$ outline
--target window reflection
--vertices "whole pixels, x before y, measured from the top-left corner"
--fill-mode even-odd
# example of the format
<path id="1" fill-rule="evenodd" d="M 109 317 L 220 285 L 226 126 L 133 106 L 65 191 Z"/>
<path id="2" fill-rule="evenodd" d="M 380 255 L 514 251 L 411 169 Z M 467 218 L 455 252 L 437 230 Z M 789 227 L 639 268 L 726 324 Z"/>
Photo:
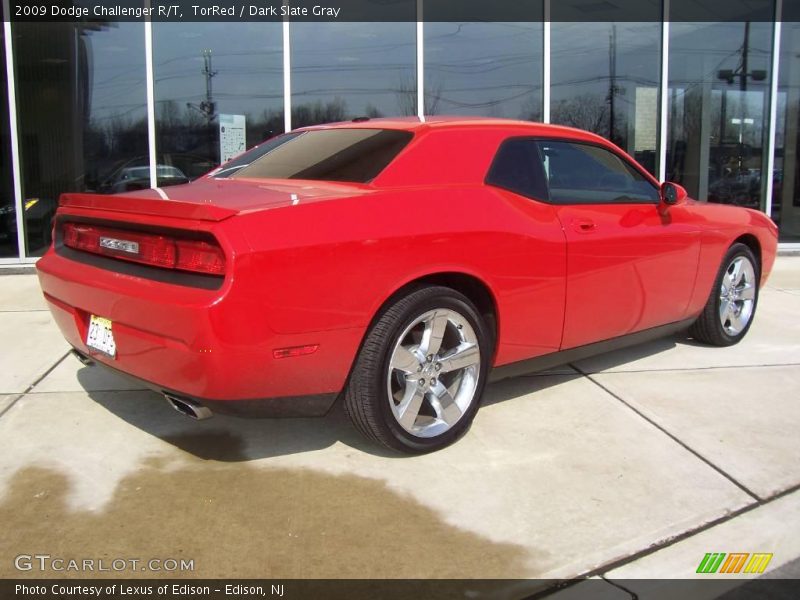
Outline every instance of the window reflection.
<path id="1" fill-rule="evenodd" d="M 25 230 L 28 255 L 41 255 L 51 239 L 51 223 L 59 195 L 71 191 L 97 191 L 124 163 L 148 155 L 145 90 L 144 37 L 143 23 L 105 23 L 14 23 L 13 28 Z"/>
<path id="2" fill-rule="evenodd" d="M 183 183 L 201 176 L 231 156 L 283 132 L 283 80 L 282 25 L 278 23 L 154 23 L 153 39 L 158 169 L 158 183 L 162 186 Z M 112 185 L 119 187 L 149 186 L 149 182 L 133 177 L 126 181 L 117 179 Z M 137 168 L 140 164 L 131 164 L 128 168 Z"/>
<path id="3" fill-rule="evenodd" d="M 784 23 L 781 40 L 777 125 L 773 178 L 772 217 L 779 226 L 780 242 L 800 242 L 800 136 L 798 135 L 800 126 L 800 23 Z"/>
<path id="4" fill-rule="evenodd" d="M 767 110 L 772 23 L 673 23 L 670 30 L 669 89 L 669 122 L 667 162 L 668 178 L 684 185 L 692 196 L 698 199 L 757 208 L 761 206 L 762 183 L 761 178 L 765 133 L 767 129 Z"/>
<path id="5" fill-rule="evenodd" d="M 553 22 L 551 34 L 551 122 L 590 130 L 610 140 L 632 155 L 654 175 L 657 163 L 659 109 L 658 96 L 660 69 L 661 23 L 633 23 Z"/>
<path id="6" fill-rule="evenodd" d="M 543 23 L 433 23 L 425 23 L 424 33 L 425 75 L 425 113 L 431 115 L 442 114 L 475 115 L 521 119 L 537 121 L 542 120 L 542 83 Z"/>
<path id="7" fill-rule="evenodd" d="M 375 23 L 348 23 L 298 22 L 291 25 L 292 71 L 292 127 L 296 128 L 308 125 L 346 120 L 361 116 L 372 117 L 407 115 L 416 115 L 416 25 L 409 22 Z"/>

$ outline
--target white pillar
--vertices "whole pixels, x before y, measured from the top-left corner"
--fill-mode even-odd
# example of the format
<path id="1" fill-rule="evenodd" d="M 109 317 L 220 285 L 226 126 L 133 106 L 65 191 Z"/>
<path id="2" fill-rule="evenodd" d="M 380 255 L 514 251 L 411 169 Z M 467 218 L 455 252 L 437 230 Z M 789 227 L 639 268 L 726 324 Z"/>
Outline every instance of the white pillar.
<path id="1" fill-rule="evenodd" d="M 283 84 L 284 106 L 284 129 L 287 133 L 292 130 L 291 97 L 291 56 L 290 23 L 287 15 L 283 21 L 282 37 L 283 45 Z"/>
<path id="2" fill-rule="evenodd" d="M 551 0 L 544 0 L 543 31 L 543 106 L 542 121 L 545 123 L 550 123 L 551 117 L 550 113 L 551 97 L 551 4 Z"/>
<path id="3" fill-rule="evenodd" d="M 152 41 L 152 22 L 149 17 L 144 21 L 145 41 L 146 92 L 149 158 L 149 166 L 150 188 L 158 188 L 157 175 L 157 151 L 155 110 L 154 87 L 154 71 Z M 149 0 L 145 4 L 149 8 L 150 4 Z"/>
<path id="4" fill-rule="evenodd" d="M 663 0 L 661 52 L 660 101 L 658 164 L 657 176 L 661 182 L 666 181 L 666 166 L 668 143 L 669 84 L 669 35 L 670 31 L 669 10 L 669 0 Z"/>
<path id="5" fill-rule="evenodd" d="M 765 197 L 763 205 L 767 215 L 771 217 L 772 211 L 773 179 L 775 143 L 777 124 L 777 103 L 779 72 L 779 63 L 781 43 L 781 32 L 782 0 L 776 0 L 775 13 L 775 19 L 773 27 L 772 64 L 770 74 L 769 120 L 765 168 L 761 178 L 766 184 L 764 188 Z"/>
<path id="6" fill-rule="evenodd" d="M 5 20 L 3 24 L 4 28 L 4 35 L 6 66 L 8 113 L 9 122 L 13 187 L 16 216 L 18 250 L 21 260 L 26 258 L 26 248 L 24 230 L 24 216 L 18 129 L 16 95 L 16 81 L 14 73 L 14 58 L 12 38 L 12 32 L 10 20 Z M 5 15 L 10 15 L 9 0 L 3 0 L 3 10 Z"/>
<path id="7" fill-rule="evenodd" d="M 424 93 L 425 89 L 424 70 L 424 25 L 423 0 L 417 0 L 416 45 L 416 68 L 417 90 L 417 114 L 421 122 L 425 122 L 425 97 Z"/>

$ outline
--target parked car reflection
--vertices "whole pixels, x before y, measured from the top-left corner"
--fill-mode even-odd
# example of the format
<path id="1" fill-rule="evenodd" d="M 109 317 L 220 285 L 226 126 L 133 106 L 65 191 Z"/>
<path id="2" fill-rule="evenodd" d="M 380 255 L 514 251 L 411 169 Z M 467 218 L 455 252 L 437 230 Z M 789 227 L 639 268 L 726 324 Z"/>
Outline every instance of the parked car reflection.
<path id="1" fill-rule="evenodd" d="M 54 200 L 42 198 L 30 198 L 25 200 L 23 208 L 25 216 L 27 238 L 28 242 L 28 253 L 49 246 L 52 238 L 52 221 L 56 210 L 57 204 Z M 12 243 L 17 234 L 17 224 L 16 208 L 13 202 L 0 207 L 0 244 Z"/>
<path id="2" fill-rule="evenodd" d="M 107 194 L 150 188 L 149 171 L 149 157 L 145 155 L 139 155 L 134 158 L 118 162 L 109 168 L 95 170 L 86 173 L 83 183 L 84 191 Z M 159 188 L 187 183 L 205 174 L 219 165 L 206 157 L 194 154 L 181 154 L 172 153 L 159 155 L 157 166 L 157 179 Z"/>
<path id="3" fill-rule="evenodd" d="M 736 205 L 751 208 L 758 208 L 760 204 L 761 190 L 761 175 L 759 170 L 747 169 L 737 173 L 731 172 L 724 173 L 722 177 L 712 181 L 709 186 L 708 201 L 713 202 Z"/>
<path id="4" fill-rule="evenodd" d="M 100 185 L 98 191 L 102 193 L 117 193 L 145 189 L 150 187 L 150 166 L 136 166 L 119 169 L 115 174 Z M 156 165 L 157 186 L 164 187 L 188 183 L 190 179 L 177 167 L 166 165 Z"/>

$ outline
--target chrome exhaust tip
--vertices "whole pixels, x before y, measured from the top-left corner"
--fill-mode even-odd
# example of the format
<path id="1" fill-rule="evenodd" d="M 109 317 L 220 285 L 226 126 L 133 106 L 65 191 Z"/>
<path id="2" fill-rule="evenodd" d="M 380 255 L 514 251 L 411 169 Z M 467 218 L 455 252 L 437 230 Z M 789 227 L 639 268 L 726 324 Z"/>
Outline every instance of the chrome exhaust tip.
<path id="1" fill-rule="evenodd" d="M 197 420 L 204 420 L 212 417 L 213 415 L 210 409 L 192 401 L 174 396 L 165 392 L 164 396 L 168 403 L 177 411 L 187 417 Z"/>
<path id="2" fill-rule="evenodd" d="M 95 362 L 88 356 L 73 348 L 71 354 L 77 358 L 84 366 L 94 366 Z"/>

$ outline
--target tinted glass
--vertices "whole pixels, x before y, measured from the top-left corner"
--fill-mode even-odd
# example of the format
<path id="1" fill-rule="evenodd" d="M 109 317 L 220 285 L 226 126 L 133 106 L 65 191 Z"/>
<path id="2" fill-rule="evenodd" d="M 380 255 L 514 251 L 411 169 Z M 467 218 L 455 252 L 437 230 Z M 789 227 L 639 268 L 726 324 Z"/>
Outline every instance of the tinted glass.
<path id="1" fill-rule="evenodd" d="M 565 142 L 541 141 L 539 147 L 549 187 L 551 201 L 560 204 L 625 203 L 659 202 L 659 193 L 655 186 L 633 167 L 612 152 L 594 145 Z"/>
<path id="2" fill-rule="evenodd" d="M 409 22 L 362 23 L 292 22 L 291 27 L 292 126 L 296 128 L 314 124 L 348 120 L 359 116 L 380 117 L 416 114 L 416 24 Z M 406 4 L 413 8 L 415 0 L 393 0 L 392 4 Z"/>
<path id="3" fill-rule="evenodd" d="M 289 133 L 275 137 L 260 144 L 250 150 L 226 163 L 217 170 L 212 173 L 213 177 L 222 178 L 230 177 L 236 172 L 252 163 L 281 145 L 303 133 L 298 132 L 296 133 Z"/>
<path id="4" fill-rule="evenodd" d="M 102 22 L 26 23 L 13 23 L 14 41 L 14 62 L 17 80 L 17 104 L 21 158 L 25 236 L 28 255 L 41 255 L 50 243 L 52 220 L 60 193 L 87 191 L 106 193 L 121 191 L 120 175 L 125 168 L 149 165 L 147 128 L 144 26 L 141 22 Z M 148 188 L 150 180 L 146 178 L 135 185 Z"/>
<path id="5" fill-rule="evenodd" d="M 223 162 L 262 141 L 284 131 L 282 27 L 281 23 L 183 22 L 182 23 L 153 23 L 153 52 L 156 107 L 157 158 L 159 167 L 173 167 L 179 171 L 159 173 L 159 185 L 177 184 L 199 177 Z"/>
<path id="6" fill-rule="evenodd" d="M 608 139 L 624 149 L 649 171 L 655 175 L 657 161 L 659 110 L 658 93 L 660 69 L 661 41 L 660 7 L 656 4 L 647 7 L 655 22 L 597 22 L 557 22 L 558 13 L 571 9 L 567 3 L 554 3 L 552 30 L 551 119 L 553 123 L 571 126 L 591 131 Z"/>
<path id="7" fill-rule="evenodd" d="M 413 137 L 410 132 L 372 129 L 332 129 L 304 132 L 279 145 L 270 152 L 265 153 L 234 173 L 231 178 L 261 178 L 302 179 L 367 183 L 379 174 Z"/>
<path id="8" fill-rule="evenodd" d="M 683 184 L 692 198 L 755 208 L 761 207 L 762 182 L 761 173 L 768 119 L 769 71 L 771 62 L 772 24 L 760 22 L 744 23 L 671 23 L 670 32 L 667 179 Z"/>
<path id="9" fill-rule="evenodd" d="M 787 23 L 782 27 L 778 101 L 778 115 L 775 148 L 775 160 L 773 174 L 772 217 L 779 226 L 780 242 L 800 242 L 800 23 Z"/>
<path id="10" fill-rule="evenodd" d="M 512 139 L 503 143 L 497 153 L 486 179 L 486 183 L 532 198 L 544 200 L 548 199 L 546 179 L 539 156 L 536 141 L 528 139 Z"/>
<path id="11" fill-rule="evenodd" d="M 424 32 L 425 76 L 425 115 L 445 114 L 490 116 L 538 121 L 542 120 L 543 90 L 542 56 L 543 52 L 543 26 L 541 22 L 533 23 L 430 22 L 425 24 Z"/>

